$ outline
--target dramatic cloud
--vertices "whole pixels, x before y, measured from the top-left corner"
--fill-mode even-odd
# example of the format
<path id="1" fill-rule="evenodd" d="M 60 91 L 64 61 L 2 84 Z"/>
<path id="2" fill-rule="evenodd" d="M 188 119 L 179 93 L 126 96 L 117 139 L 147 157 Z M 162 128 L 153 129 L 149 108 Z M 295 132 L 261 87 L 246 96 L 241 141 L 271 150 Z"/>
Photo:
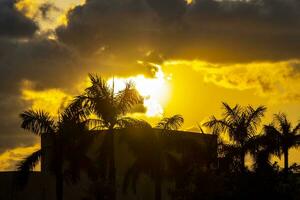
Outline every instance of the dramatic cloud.
<path id="1" fill-rule="evenodd" d="M 273 103 L 278 102 L 282 103 L 285 102 L 300 102 L 300 90 L 299 92 L 300 84 L 300 60 L 294 60 L 278 62 L 256 62 L 244 64 L 224 64 L 212 63 L 196 60 L 194 61 L 168 61 L 163 64 L 167 66 L 191 67 L 202 76 L 204 82 L 211 83 L 224 88 L 243 91 L 244 90 L 254 90 L 255 94 L 270 99 Z"/>
<path id="2" fill-rule="evenodd" d="M 85 4 L 76 7 L 68 13 L 68 25 L 59 27 L 56 31 L 59 40 L 74 47 L 82 53 L 106 55 L 120 55 L 129 59 L 135 59 L 150 50 L 159 52 L 171 58 L 197 58 L 217 62 L 247 62 L 255 60 L 285 60 L 300 57 L 300 12 L 300 2 L 296 0 L 249 0 L 235 1 L 225 0 L 221 1 L 211 0 L 196 0 L 189 4 L 182 0 L 171 1 L 147 0 L 128 0 L 124 1 L 118 0 L 87 0 Z"/>
<path id="3" fill-rule="evenodd" d="M 20 121 L 17 114 L 30 107 L 38 108 L 44 105 L 53 114 L 75 94 L 86 86 L 85 80 L 87 73 L 98 73 L 107 78 L 114 76 L 120 78 L 133 77 L 144 74 L 146 78 L 155 78 L 156 69 L 149 62 L 166 65 L 165 60 L 177 60 L 175 64 L 192 70 L 176 86 L 184 92 L 187 96 L 198 89 L 193 84 L 191 93 L 189 87 L 183 85 L 186 78 L 194 77 L 197 82 L 199 73 L 203 83 L 237 91 L 254 90 L 256 95 L 284 102 L 300 102 L 299 88 L 300 70 L 300 1 L 296 0 L 188 0 L 87 0 L 79 5 L 80 0 L 57 1 L 35 0 L 0 0 L 0 119 L 1 134 L 0 138 L 0 153 L 8 154 L 5 150 L 21 146 L 31 146 L 37 142 L 37 138 L 24 133 L 19 129 Z M 179 94 L 173 107 L 189 111 L 186 107 L 186 97 Z M 62 2 L 73 2 L 73 5 L 62 5 Z M 65 17 L 65 12 L 68 7 L 72 8 Z M 146 62 L 136 62 L 141 60 Z"/>
<path id="4" fill-rule="evenodd" d="M 37 109 L 41 109 L 45 105 L 54 110 L 50 113 L 56 112 L 52 106 L 54 99 L 58 101 L 61 96 L 64 93 L 54 89 L 49 91 L 48 103 L 41 100 L 46 94 L 47 89 L 58 88 L 68 91 L 72 89 L 73 85 L 77 83 L 81 76 L 86 76 L 86 70 L 82 75 L 82 69 L 77 60 L 77 56 L 74 56 L 68 48 L 52 40 L 42 39 L 33 39 L 26 41 L 17 41 L 2 39 L 0 37 L 0 67 L 1 71 L 0 78 L 0 105 L 1 115 L 0 124 L 1 128 L 0 153 L 7 149 L 17 147 L 21 145 L 26 146 L 33 145 L 37 140 L 30 134 L 25 134 L 20 128 L 20 122 L 19 113 L 33 106 Z M 30 87 L 26 84 L 26 80 L 32 82 Z"/>
<path id="5" fill-rule="evenodd" d="M 20 127 L 20 120 L 18 116 L 19 113 L 31 107 L 35 109 L 43 109 L 55 116 L 62 106 L 67 104 L 72 96 L 76 95 L 86 87 L 85 79 L 88 73 L 99 73 L 107 78 L 113 75 L 121 75 L 125 76 L 130 74 L 143 73 L 151 77 L 153 76 L 152 71 L 156 69 L 147 65 L 142 65 L 136 64 L 131 67 L 120 68 L 109 61 L 99 61 L 96 59 L 90 59 L 77 55 L 73 50 L 57 41 L 38 37 L 23 41 L 16 41 L 0 37 L 0 67 L 1 71 L 0 78 L 0 105 L 1 115 L 0 124 L 1 128 L 0 153 L 7 149 L 13 148 L 22 145 L 28 146 L 33 144 L 37 141 L 29 134 L 24 134 Z"/>
<path id="6" fill-rule="evenodd" d="M 23 38 L 32 36 L 37 30 L 38 28 L 37 24 L 28 18 L 20 12 L 15 8 L 15 0 L 0 0 L 0 36 L 11 37 Z"/>
<path id="7" fill-rule="evenodd" d="M 60 25 L 65 23 L 65 15 L 67 8 L 63 7 L 58 1 L 54 0 L 17 0 L 15 4 L 15 8 L 19 11 L 23 13 L 24 15 L 37 23 L 39 27 L 39 32 L 50 32 L 52 33 L 55 28 Z"/>

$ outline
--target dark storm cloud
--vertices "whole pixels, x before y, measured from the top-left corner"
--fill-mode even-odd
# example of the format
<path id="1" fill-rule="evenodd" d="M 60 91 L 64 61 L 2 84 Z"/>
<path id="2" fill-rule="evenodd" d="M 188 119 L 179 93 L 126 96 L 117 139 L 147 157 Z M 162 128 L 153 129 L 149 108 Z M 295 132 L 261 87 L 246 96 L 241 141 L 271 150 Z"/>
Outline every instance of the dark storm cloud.
<path id="1" fill-rule="evenodd" d="M 18 38 L 29 37 L 31 36 L 37 31 L 38 27 L 36 23 L 25 16 L 15 8 L 15 0 L 0 0 L 0 36 L 11 37 L 15 38 L 18 37 Z"/>
<path id="2" fill-rule="evenodd" d="M 178 20 L 185 14 L 187 7 L 186 1 L 182 0 L 163 0 L 165 1 L 157 0 L 147 0 L 147 2 L 151 8 L 153 8 L 162 19 L 164 21 L 167 23 L 171 23 Z"/>
<path id="3" fill-rule="evenodd" d="M 149 50 L 156 51 L 173 58 L 199 58 L 211 61 L 226 62 L 262 60 L 283 60 L 300 57 L 300 0 L 269 0 L 231 1 L 197 0 L 189 6 L 182 0 L 128 0 L 124 1 L 118 0 L 87 0 L 86 4 L 76 7 L 68 13 L 68 26 L 61 26 L 56 30 L 59 40 L 74 47 L 81 52 L 89 54 L 96 53 L 117 55 L 126 59 L 136 59 Z"/>
<path id="4" fill-rule="evenodd" d="M 0 109 L 1 113 L 0 118 L 0 125 L 1 129 L 0 134 L 0 153 L 7 149 L 15 147 L 32 145 L 37 140 L 34 140 L 32 135 L 26 134 L 20 129 L 20 120 L 17 115 L 24 110 L 30 108 L 30 103 L 22 101 L 21 97 L 22 81 L 25 80 L 30 80 L 37 84 L 37 88 L 53 88 L 51 87 L 67 88 L 72 84 L 72 80 L 76 81 L 76 75 L 79 70 L 74 57 L 67 48 L 55 41 L 43 39 L 32 39 L 28 41 L 23 41 L 11 40 L 0 38 Z"/>
<path id="5" fill-rule="evenodd" d="M 66 78 L 66 74 L 76 82 L 75 75 L 80 70 L 76 64 L 76 58 L 68 48 L 56 41 L 46 39 L 42 37 L 33 36 L 38 28 L 34 21 L 26 17 L 19 11 L 15 7 L 16 1 L 10 0 L 0 0 L 0 90 L 0 128 L 0 153 L 4 152 L 2 151 L 16 147 L 33 145 L 36 141 L 32 135 L 26 134 L 20 129 L 20 120 L 17 114 L 30 107 L 30 103 L 22 101 L 21 96 L 21 85 L 23 80 L 30 80 L 37 84 L 37 88 L 48 88 L 55 87 L 66 88 L 73 82 Z M 46 16 L 48 7 L 43 9 Z"/>
<path id="6" fill-rule="evenodd" d="M 53 40 L 41 39 L 34 39 L 24 42 L 18 42 L 7 40 L 0 40 L 0 66 L 1 70 L 0 81 L 1 85 L 0 87 L 2 92 L 7 91 L 15 91 L 19 86 L 19 80 L 31 80 L 37 82 L 38 85 L 42 85 L 45 87 L 60 87 L 71 82 L 65 77 L 65 73 L 71 76 L 78 73 L 78 63 L 76 63 L 76 57 L 68 48 Z"/>
<path id="7" fill-rule="evenodd" d="M 0 108 L 1 112 L 0 119 L 0 124 L 1 128 L 0 135 L 0 155 L 5 150 L 17 147 L 24 146 L 30 146 L 37 142 L 37 137 L 36 137 L 21 130 L 20 125 L 20 120 L 17 115 L 23 110 L 29 106 L 22 102 L 17 94 L 12 95 L 8 95 L 5 93 L 0 93 Z"/>
<path id="8" fill-rule="evenodd" d="M 0 153 L 8 149 L 18 146 L 32 145 L 36 140 L 31 136 L 20 134 L 20 132 L 18 114 L 21 110 L 27 107 L 19 98 L 19 89 L 20 79 L 24 75 L 24 71 L 26 71 L 26 67 L 19 71 L 17 71 L 27 64 L 21 58 L 19 48 L 19 39 L 31 38 L 38 29 L 37 24 L 33 21 L 25 16 L 15 8 L 16 1 L 10 0 L 0 0 L 0 71 L 1 69 L 0 78 L 0 109 L 1 113 L 0 118 L 0 124 L 1 128 L 0 135 Z"/>

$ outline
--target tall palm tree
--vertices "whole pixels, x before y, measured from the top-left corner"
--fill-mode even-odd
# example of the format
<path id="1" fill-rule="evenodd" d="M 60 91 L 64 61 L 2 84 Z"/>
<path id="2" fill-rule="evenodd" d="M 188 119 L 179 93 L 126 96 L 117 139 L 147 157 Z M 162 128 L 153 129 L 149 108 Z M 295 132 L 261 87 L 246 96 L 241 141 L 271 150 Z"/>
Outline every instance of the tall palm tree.
<path id="1" fill-rule="evenodd" d="M 50 171 L 54 173 L 56 178 L 56 200 L 63 200 L 63 186 L 64 178 L 71 178 L 74 182 L 79 176 L 79 172 L 81 165 L 78 163 L 85 163 L 84 167 L 91 166 L 89 159 L 86 155 L 86 144 L 90 142 L 92 138 L 87 134 L 88 130 L 86 121 L 82 120 L 79 113 L 75 113 L 68 108 L 66 108 L 59 116 L 58 120 L 56 122 L 48 113 L 43 111 L 27 110 L 20 114 L 22 121 L 21 127 L 30 132 L 41 137 L 45 136 L 49 139 L 51 139 L 51 145 L 37 150 L 20 162 L 18 166 L 19 176 L 22 181 L 26 181 L 29 171 L 32 171 L 46 152 L 51 152 L 46 156 L 50 156 L 49 160 L 50 162 L 48 167 Z M 64 168 L 66 162 L 68 163 L 69 169 Z M 64 177 L 64 173 L 68 175 Z"/>
<path id="2" fill-rule="evenodd" d="M 73 109 L 78 110 L 82 110 L 86 115 L 95 114 L 98 118 L 97 120 L 93 120 L 97 129 L 103 130 L 107 130 L 102 147 L 102 152 L 100 152 L 100 157 L 101 163 L 105 165 L 103 171 L 107 172 L 105 176 L 106 176 L 112 187 L 114 191 L 110 199 L 115 199 L 116 181 L 115 173 L 116 173 L 115 165 L 114 150 L 114 129 L 120 128 L 120 124 L 124 124 L 126 121 L 130 124 L 131 118 L 125 116 L 137 104 L 141 104 L 143 100 L 135 88 L 134 84 L 132 82 L 128 82 L 123 90 L 115 91 L 114 85 L 110 86 L 105 80 L 98 76 L 89 74 L 89 77 L 91 82 L 91 86 L 85 89 L 84 93 L 76 97 L 72 105 Z"/>
<path id="3" fill-rule="evenodd" d="M 182 124 L 184 120 L 179 114 L 169 118 L 164 118 L 157 124 L 156 128 L 160 128 L 159 134 L 155 134 L 154 131 L 150 125 L 145 123 L 142 127 L 141 133 L 137 136 L 131 137 L 127 135 L 124 140 L 128 144 L 130 151 L 135 155 L 135 160 L 134 162 L 127 172 L 124 178 L 123 187 L 125 193 L 127 189 L 130 184 L 133 186 L 133 191 L 136 191 L 136 185 L 140 175 L 145 174 L 149 176 L 154 182 L 155 200 L 159 200 L 162 199 L 162 186 L 163 180 L 166 176 L 170 175 L 170 169 L 174 168 L 178 163 L 177 159 L 170 153 L 170 149 L 168 143 L 167 138 L 163 138 L 165 137 L 169 130 L 177 130 Z M 126 132 L 132 134 L 132 131 Z"/>
<path id="4" fill-rule="evenodd" d="M 279 158 L 282 153 L 284 157 L 284 170 L 287 174 L 289 166 L 289 149 L 294 148 L 292 147 L 298 148 L 300 145 L 300 123 L 298 123 L 293 129 L 293 127 L 290 121 L 288 121 L 286 114 L 282 113 L 274 114 L 274 118 L 272 123 L 264 126 L 265 133 L 264 133 L 267 138 L 268 138 L 270 142 L 268 143 L 273 145 L 273 150 Z"/>
<path id="5" fill-rule="evenodd" d="M 223 107 L 224 111 L 221 119 L 218 119 L 214 116 L 211 117 L 209 121 L 204 124 L 206 126 L 213 129 L 213 132 L 217 132 L 226 133 L 229 137 L 232 143 L 224 146 L 227 153 L 232 154 L 238 158 L 240 167 L 239 168 L 242 172 L 245 171 L 245 157 L 248 152 L 253 148 L 254 148 L 255 142 L 256 133 L 257 129 L 266 110 L 266 107 L 262 106 L 258 106 L 256 109 L 251 106 L 243 107 L 236 105 L 232 108 L 228 104 L 223 102 Z"/>

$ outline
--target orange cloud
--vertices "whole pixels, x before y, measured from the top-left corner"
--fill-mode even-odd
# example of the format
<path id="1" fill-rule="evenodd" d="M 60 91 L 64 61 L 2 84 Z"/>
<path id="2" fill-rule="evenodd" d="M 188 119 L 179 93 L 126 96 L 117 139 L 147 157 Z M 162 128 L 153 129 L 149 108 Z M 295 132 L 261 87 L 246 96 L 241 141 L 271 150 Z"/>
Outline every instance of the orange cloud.
<path id="1" fill-rule="evenodd" d="M 45 111 L 50 113 L 50 115 L 55 116 L 57 116 L 59 110 L 63 108 L 68 104 L 72 97 L 68 94 L 59 89 L 57 89 L 35 90 L 31 82 L 29 81 L 23 81 L 23 86 L 21 90 L 21 99 L 24 101 L 30 102 L 31 104 L 31 108 L 35 110 L 39 110 L 41 109 Z"/>
<path id="2" fill-rule="evenodd" d="M 24 158 L 40 148 L 40 144 L 38 143 L 33 146 L 25 147 L 19 147 L 5 151 L 4 153 L 0 154 L 0 171 L 9 171 L 14 170 L 17 168 L 17 164 Z M 40 165 L 38 165 L 35 170 L 40 170 Z"/>
<path id="3" fill-rule="evenodd" d="M 278 62 L 253 62 L 249 63 L 227 64 L 211 63 L 198 60 L 190 61 L 184 60 L 167 61 L 164 65 L 180 65 L 190 67 L 203 76 L 204 82 L 211 83 L 224 88 L 238 90 L 255 90 L 256 94 L 263 97 L 267 97 L 273 101 L 275 100 L 282 101 L 291 101 L 296 102 L 300 101 L 300 66 L 300 60 L 293 60 Z"/>

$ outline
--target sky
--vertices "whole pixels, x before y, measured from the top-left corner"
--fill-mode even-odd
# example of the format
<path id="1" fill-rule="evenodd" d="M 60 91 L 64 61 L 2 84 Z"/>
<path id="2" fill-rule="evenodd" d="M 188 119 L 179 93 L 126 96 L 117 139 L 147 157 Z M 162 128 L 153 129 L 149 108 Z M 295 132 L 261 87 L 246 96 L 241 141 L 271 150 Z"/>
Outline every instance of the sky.
<path id="1" fill-rule="evenodd" d="M 153 124 L 163 117 L 181 113 L 185 119 L 183 130 L 199 131 L 196 126 L 206 121 L 212 114 L 219 118 L 222 112 L 221 103 L 226 101 L 231 105 L 265 105 L 268 109 L 263 123 L 270 123 L 274 113 L 285 112 L 295 125 L 300 119 L 300 2 L 296 0 L 185 0 L 21 0 L 0 0 L 0 170 L 14 170 L 17 162 L 40 145 L 39 139 L 20 129 L 20 121 L 18 114 L 27 109 L 44 109 L 54 116 L 76 95 L 80 93 L 88 84 L 87 73 L 96 73 L 107 79 L 110 84 L 114 81 L 116 88 L 122 89 L 125 81 L 134 81 L 139 92 L 145 97 L 144 113 L 133 113 L 134 117 L 145 119 Z M 292 150 L 290 161 L 300 163 L 299 150 Z"/>

